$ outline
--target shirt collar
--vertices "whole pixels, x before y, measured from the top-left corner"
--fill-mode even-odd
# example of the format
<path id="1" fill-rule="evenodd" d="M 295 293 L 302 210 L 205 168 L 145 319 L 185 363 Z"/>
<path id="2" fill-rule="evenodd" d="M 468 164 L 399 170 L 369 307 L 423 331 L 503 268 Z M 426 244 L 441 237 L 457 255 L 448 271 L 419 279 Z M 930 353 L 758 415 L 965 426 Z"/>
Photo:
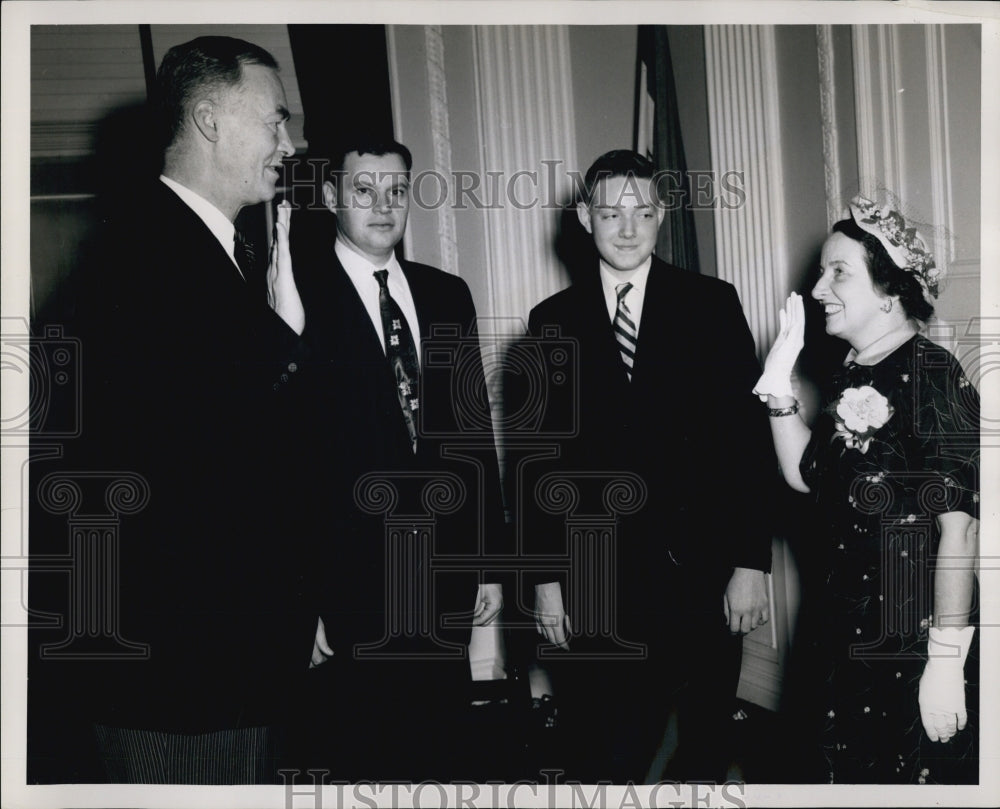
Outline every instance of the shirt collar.
<path id="1" fill-rule="evenodd" d="M 886 333 L 859 352 L 852 347 L 844 361 L 844 366 L 854 362 L 859 365 L 872 366 L 880 362 L 911 338 L 918 331 L 912 322 L 908 320 L 901 326 Z"/>
<path id="2" fill-rule="evenodd" d="M 196 213 L 217 239 L 235 264 L 234 245 L 235 227 L 231 221 L 216 207 L 206 199 L 190 189 L 165 175 L 160 175 L 160 180 L 172 190 Z"/>
<path id="3" fill-rule="evenodd" d="M 388 269 L 390 277 L 402 277 L 402 269 L 394 253 L 390 257 L 383 265 L 377 266 L 366 257 L 357 252 L 344 241 L 338 237 L 335 242 L 334 250 L 337 257 L 347 273 L 354 280 L 356 284 L 363 279 L 367 282 L 373 282 L 377 284 L 373 277 L 374 271 L 381 269 Z"/>
<path id="4" fill-rule="evenodd" d="M 644 297 L 645 290 L 652 262 L 652 254 L 639 267 L 630 274 L 622 273 L 610 267 L 604 260 L 600 258 L 600 275 L 605 294 L 613 297 L 617 297 L 616 287 L 625 282 L 630 282 L 633 289 L 637 291 L 640 297 Z"/>

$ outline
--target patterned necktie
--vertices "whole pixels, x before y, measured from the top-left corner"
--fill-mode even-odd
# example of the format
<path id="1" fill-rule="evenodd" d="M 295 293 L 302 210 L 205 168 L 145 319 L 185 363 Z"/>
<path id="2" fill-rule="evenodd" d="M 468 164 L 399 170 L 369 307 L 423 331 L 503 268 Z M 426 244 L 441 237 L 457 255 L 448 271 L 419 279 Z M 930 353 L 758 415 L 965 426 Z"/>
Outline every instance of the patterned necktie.
<path id="1" fill-rule="evenodd" d="M 417 433 L 416 424 L 416 412 L 419 406 L 418 390 L 419 380 L 419 369 L 415 344 L 409 325 L 399 306 L 389 293 L 387 282 L 388 270 L 383 269 L 373 272 L 379 286 L 379 305 L 385 341 L 386 355 L 395 376 L 398 400 L 411 439 L 412 451 L 416 452 Z"/>
<path id="2" fill-rule="evenodd" d="M 613 322 L 614 333 L 619 345 L 621 357 L 626 366 L 629 381 L 631 381 L 634 356 L 637 344 L 637 331 L 634 321 L 630 318 L 631 313 L 625 301 L 625 297 L 632 287 L 632 283 L 624 283 L 616 286 L 618 304 Z"/>
<path id="3" fill-rule="evenodd" d="M 253 271 L 255 256 L 252 243 L 245 239 L 244 235 L 238 230 L 234 230 L 234 257 L 244 280 L 249 282 L 254 276 Z"/>

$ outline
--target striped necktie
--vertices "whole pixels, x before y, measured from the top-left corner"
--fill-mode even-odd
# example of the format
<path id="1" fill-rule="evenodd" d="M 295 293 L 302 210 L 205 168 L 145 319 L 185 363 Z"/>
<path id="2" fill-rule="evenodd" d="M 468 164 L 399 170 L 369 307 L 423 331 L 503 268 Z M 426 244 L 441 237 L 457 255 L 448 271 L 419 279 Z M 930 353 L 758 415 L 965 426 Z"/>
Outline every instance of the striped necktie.
<path id="1" fill-rule="evenodd" d="M 625 301 L 625 297 L 632 288 L 632 284 L 628 282 L 616 286 L 617 302 L 617 307 L 613 323 L 614 332 L 619 345 L 620 352 L 622 359 L 625 364 L 629 381 L 631 381 L 634 358 L 637 342 L 637 331 L 635 323 L 630 317 L 631 313 Z"/>

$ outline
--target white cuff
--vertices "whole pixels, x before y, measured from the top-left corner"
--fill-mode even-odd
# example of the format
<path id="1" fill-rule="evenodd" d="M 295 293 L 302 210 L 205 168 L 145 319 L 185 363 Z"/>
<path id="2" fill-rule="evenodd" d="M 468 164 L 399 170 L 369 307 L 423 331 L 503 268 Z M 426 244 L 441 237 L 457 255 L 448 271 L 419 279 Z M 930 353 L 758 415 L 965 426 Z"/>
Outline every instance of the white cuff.
<path id="1" fill-rule="evenodd" d="M 951 627 L 943 628 L 933 627 L 929 629 L 928 648 L 928 663 L 937 666 L 955 666 L 963 668 L 974 634 L 975 626 L 968 626 L 963 628 Z"/>
<path id="2" fill-rule="evenodd" d="M 760 397 L 762 402 L 766 402 L 768 395 L 779 397 L 794 397 L 790 376 L 779 375 L 765 371 L 761 376 L 755 385 L 752 392 Z"/>

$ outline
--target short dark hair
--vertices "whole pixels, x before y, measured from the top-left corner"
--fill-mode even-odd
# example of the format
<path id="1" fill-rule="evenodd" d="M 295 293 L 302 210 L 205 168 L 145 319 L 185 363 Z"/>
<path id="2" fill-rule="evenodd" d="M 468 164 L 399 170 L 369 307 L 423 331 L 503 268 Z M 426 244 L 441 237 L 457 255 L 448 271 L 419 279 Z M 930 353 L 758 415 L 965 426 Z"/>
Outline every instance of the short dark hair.
<path id="1" fill-rule="evenodd" d="M 412 168 L 412 154 L 406 146 L 389 137 L 364 135 L 355 137 L 340 143 L 337 148 L 332 150 L 332 161 L 330 165 L 330 176 L 335 184 L 343 173 L 347 155 L 355 152 L 362 156 L 368 154 L 376 156 L 383 156 L 393 154 L 397 155 L 403 160 L 407 174 Z"/>
<path id="2" fill-rule="evenodd" d="M 908 317 L 923 322 L 927 321 L 934 315 L 934 306 L 924 298 L 921 286 L 912 273 L 898 267 L 892 259 L 878 238 L 862 229 L 852 218 L 836 222 L 832 228 L 832 233 L 839 233 L 861 244 L 864 250 L 866 264 L 874 285 L 883 295 L 898 296 L 899 302 Z"/>
<path id="3" fill-rule="evenodd" d="M 632 150 L 620 149 L 606 152 L 595 160 L 586 173 L 584 184 L 585 202 L 589 205 L 592 201 L 595 188 L 601 180 L 622 176 L 628 178 L 653 179 L 656 174 L 655 166 L 650 159 Z"/>
<path id="4" fill-rule="evenodd" d="M 155 104 L 160 120 L 165 146 L 172 145 L 183 129 L 186 108 L 195 95 L 209 87 L 238 85 L 243 77 L 243 66 L 256 64 L 278 70 L 278 63 L 269 52 L 258 46 L 244 40 L 222 36 L 204 36 L 170 48 L 161 62 L 156 79 Z"/>

